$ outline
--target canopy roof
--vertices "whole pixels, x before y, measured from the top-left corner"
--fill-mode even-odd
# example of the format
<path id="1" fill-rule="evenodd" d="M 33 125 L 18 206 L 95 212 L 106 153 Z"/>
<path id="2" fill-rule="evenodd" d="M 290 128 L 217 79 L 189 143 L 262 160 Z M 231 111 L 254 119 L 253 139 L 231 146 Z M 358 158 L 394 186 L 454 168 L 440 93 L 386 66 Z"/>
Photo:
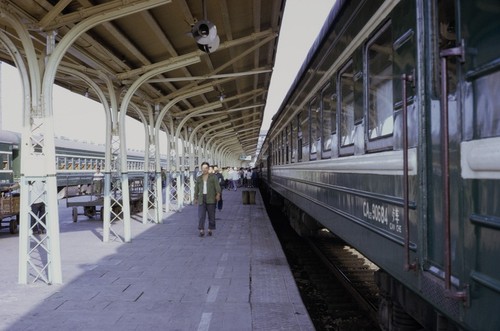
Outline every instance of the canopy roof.
<path id="1" fill-rule="evenodd" d="M 94 19 L 98 23 L 79 36 L 65 54 L 56 74 L 56 84 L 99 101 L 96 91 L 74 73 L 87 74 L 109 98 L 105 77 L 110 78 L 116 94 L 122 96 L 143 74 L 169 65 L 175 69 L 157 74 L 142 84 L 132 99 L 135 111 L 129 109 L 127 114 L 140 120 L 139 111 L 147 118 L 151 109 L 161 109 L 174 98 L 209 86 L 211 90 L 180 100 L 163 120 L 167 128 L 175 127 L 189 114 L 204 106 L 209 107 L 198 112 L 183 125 L 192 129 L 203 124 L 198 132 L 225 142 L 233 153 L 251 155 L 255 153 L 274 62 L 281 20 L 286 0 L 112 0 L 32 0 L 28 1 L 2 0 L 0 4 L 0 12 L 7 12 L 20 18 L 22 24 L 29 27 L 30 38 L 34 43 L 40 61 L 46 52 L 48 36 L 55 36 L 56 44 L 66 35 L 71 33 L 83 20 Z M 220 43 L 218 49 L 211 53 L 204 53 L 199 47 L 192 33 L 193 28 L 201 20 L 207 20 L 215 24 Z M 22 39 L 4 17 L 0 15 L 3 33 L 13 41 L 19 51 L 23 54 Z M 11 54 L 0 40 L 0 60 L 14 64 Z M 115 12 L 115 19 L 99 23 L 100 16 Z M 214 109 L 207 106 L 213 103 Z"/>

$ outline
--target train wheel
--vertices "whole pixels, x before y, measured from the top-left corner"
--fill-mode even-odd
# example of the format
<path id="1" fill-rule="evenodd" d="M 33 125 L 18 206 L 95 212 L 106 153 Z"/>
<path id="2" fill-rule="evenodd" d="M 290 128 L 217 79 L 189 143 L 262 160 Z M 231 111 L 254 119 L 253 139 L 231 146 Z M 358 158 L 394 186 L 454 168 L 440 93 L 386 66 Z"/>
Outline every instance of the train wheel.
<path id="1" fill-rule="evenodd" d="M 9 226 L 9 230 L 11 234 L 17 234 L 19 230 L 18 229 L 18 225 L 17 216 L 16 218 L 10 221 Z"/>
<path id="2" fill-rule="evenodd" d="M 72 212 L 72 214 L 73 222 L 77 222 L 78 212 L 77 207 L 73 207 Z"/>
<path id="3" fill-rule="evenodd" d="M 95 216 L 96 212 L 96 207 L 94 206 L 85 206 L 84 209 L 84 213 L 87 217 L 91 218 Z"/>

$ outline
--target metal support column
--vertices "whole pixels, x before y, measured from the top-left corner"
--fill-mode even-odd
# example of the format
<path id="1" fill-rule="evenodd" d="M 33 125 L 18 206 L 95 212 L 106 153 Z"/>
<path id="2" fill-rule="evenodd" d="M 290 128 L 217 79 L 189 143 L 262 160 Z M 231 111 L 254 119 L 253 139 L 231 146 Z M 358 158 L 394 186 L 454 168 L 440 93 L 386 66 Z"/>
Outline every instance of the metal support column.
<path id="1" fill-rule="evenodd" d="M 156 149 L 159 148 L 155 143 L 156 139 L 154 139 L 154 133 L 152 129 L 155 121 L 151 105 L 147 104 L 149 119 L 149 126 L 145 117 L 140 110 L 136 108 L 137 113 L 141 119 L 144 125 L 145 135 L 145 150 L 147 150 L 144 162 L 143 191 L 143 195 L 142 199 L 143 203 L 143 215 L 142 219 L 144 224 L 149 223 L 159 223 L 158 209 L 161 209 L 161 200 L 158 199 L 158 193 L 157 182 L 160 174 L 155 171 L 155 167 Z"/>
<path id="2" fill-rule="evenodd" d="M 20 209 L 19 262 L 19 283 L 26 284 L 30 275 L 34 282 L 41 280 L 48 284 L 57 283 L 62 283 L 62 279 L 59 230 L 59 223 L 55 161 L 55 149 L 52 107 L 52 88 L 43 89 L 36 77 L 30 77 L 32 81 L 31 99 L 29 90 L 24 89 L 25 100 L 32 100 L 31 109 L 26 107 L 31 103 L 25 104 L 24 113 L 21 156 Z M 55 33 L 48 33 L 47 39 L 46 60 L 52 54 L 55 46 Z M 35 54 L 27 51 L 28 63 L 35 64 Z M 28 78 L 23 75 L 24 80 Z"/>

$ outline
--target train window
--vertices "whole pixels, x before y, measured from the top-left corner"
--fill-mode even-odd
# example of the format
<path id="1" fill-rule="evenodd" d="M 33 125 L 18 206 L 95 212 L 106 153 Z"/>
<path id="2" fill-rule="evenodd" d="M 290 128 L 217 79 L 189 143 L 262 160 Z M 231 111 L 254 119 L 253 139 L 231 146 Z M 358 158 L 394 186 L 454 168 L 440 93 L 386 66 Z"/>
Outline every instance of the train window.
<path id="1" fill-rule="evenodd" d="M 283 129 L 280 134 L 280 142 L 281 160 L 281 164 L 285 164 L 285 133 L 284 129 Z"/>
<path id="2" fill-rule="evenodd" d="M 286 164 L 290 163 L 289 154 L 289 126 L 286 126 L 284 132 L 285 150 L 285 160 L 284 160 Z"/>
<path id="3" fill-rule="evenodd" d="M 322 90 L 321 95 L 322 106 L 321 107 L 322 112 L 321 116 L 322 120 L 322 135 L 321 139 L 322 143 L 322 158 L 330 157 L 325 152 L 331 151 L 332 145 L 332 136 L 336 131 L 336 100 L 335 87 L 333 83 L 330 83 Z"/>
<path id="4" fill-rule="evenodd" d="M 320 106 L 320 98 L 314 98 L 309 104 L 309 114 L 310 122 L 309 120 L 310 128 L 310 143 L 309 147 L 310 153 L 310 160 L 314 160 L 317 159 L 317 144 L 320 138 L 321 127 Z"/>
<path id="5" fill-rule="evenodd" d="M 302 155 L 303 137 L 302 128 L 301 123 L 302 113 L 299 113 L 297 116 L 297 160 L 298 162 L 302 161 Z"/>
<path id="6" fill-rule="evenodd" d="M 277 165 L 281 164 L 281 148 L 280 135 L 278 135 L 275 140 L 276 159 L 276 163 Z"/>
<path id="7" fill-rule="evenodd" d="M 367 69 L 368 73 L 367 77 L 368 95 L 368 138 L 371 140 L 385 136 L 392 135 L 393 131 L 393 86 L 392 69 L 393 65 L 392 60 L 393 56 L 392 51 L 392 33 L 388 22 L 382 29 L 367 45 L 367 49 L 366 53 L 367 59 Z"/>
<path id="8" fill-rule="evenodd" d="M 500 88 L 500 71 L 477 79 L 474 83 L 474 87 L 477 92 L 474 99 L 474 105 L 476 110 L 474 115 L 475 117 L 475 134 L 477 138 L 493 137 L 500 136 L 500 112 L 498 106 L 500 103 L 500 96 L 498 92 Z"/>
<path id="9" fill-rule="evenodd" d="M 278 137 L 279 141 L 279 162 L 280 164 L 284 164 L 284 148 L 283 135 L 283 131 L 281 131 Z"/>
<path id="10" fill-rule="evenodd" d="M 277 136 L 274 141 L 274 145 L 275 157 L 275 164 L 278 165 L 280 164 L 280 155 L 279 148 L 280 150 L 279 140 L 279 136 Z"/>
<path id="11" fill-rule="evenodd" d="M 5 154 L 7 153 L 3 154 L 2 155 L 2 170 L 10 170 L 10 154 Z"/>
<path id="12" fill-rule="evenodd" d="M 291 163 L 292 163 L 296 162 L 297 152 L 297 142 L 296 144 L 297 138 L 297 124 L 296 119 L 292 119 L 291 123 L 290 124 L 290 131 L 291 135 L 290 139 L 291 159 Z"/>
<path id="13" fill-rule="evenodd" d="M 271 142 L 271 149 L 270 147 L 271 153 L 271 164 L 274 165 L 276 164 L 276 149 L 274 141 L 274 138 Z"/>
<path id="14" fill-rule="evenodd" d="M 343 147 L 353 145 L 355 129 L 354 124 L 354 77 L 352 60 L 340 71 L 339 77 L 340 107 L 340 146 Z"/>
<path id="15" fill-rule="evenodd" d="M 287 160 L 286 151 L 287 148 L 286 143 L 286 126 L 281 133 L 282 151 L 282 164 L 286 164 L 286 158 Z"/>
<path id="16" fill-rule="evenodd" d="M 310 159 L 309 158 L 308 156 L 309 152 L 309 136 L 310 138 L 309 131 L 309 111 L 308 109 L 305 109 L 301 111 L 302 115 L 300 117 L 301 121 L 300 126 L 302 130 L 302 157 L 306 160 Z"/>
<path id="17" fill-rule="evenodd" d="M 280 162 L 279 157 L 280 157 L 279 152 L 279 136 L 276 136 L 275 140 L 274 138 L 274 142 L 273 147 L 274 145 L 274 150 L 275 158 L 274 156 L 275 165 L 279 165 Z"/>

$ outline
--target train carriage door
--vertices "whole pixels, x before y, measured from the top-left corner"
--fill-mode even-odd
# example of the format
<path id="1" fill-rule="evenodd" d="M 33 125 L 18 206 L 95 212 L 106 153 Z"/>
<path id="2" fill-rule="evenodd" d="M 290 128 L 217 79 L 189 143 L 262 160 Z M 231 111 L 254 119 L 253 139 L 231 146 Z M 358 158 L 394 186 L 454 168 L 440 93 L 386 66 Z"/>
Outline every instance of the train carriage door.
<path id="1" fill-rule="evenodd" d="M 414 83 L 417 70 L 417 48 L 419 41 L 416 24 L 417 20 L 416 2 L 408 1 L 397 5 L 391 14 L 390 19 L 382 25 L 367 44 L 367 67 L 370 77 L 367 85 L 369 91 L 368 106 L 368 149 L 381 150 L 391 147 L 397 150 L 403 150 L 403 172 L 401 194 L 403 201 L 403 210 L 392 213 L 393 226 L 404 241 L 404 258 L 401 262 L 405 270 L 414 269 L 416 256 L 420 251 L 418 225 L 421 223 L 418 216 L 420 212 L 414 208 L 420 208 L 419 199 L 419 188 L 420 177 L 410 174 L 408 156 L 418 148 L 418 133 L 421 126 L 418 105 L 417 90 Z"/>
<path id="2" fill-rule="evenodd" d="M 459 0 L 458 5 L 459 19 L 457 33 L 457 45 L 462 47 L 463 55 L 459 73 L 462 94 L 461 98 L 463 119 L 462 138 L 460 145 L 460 173 L 462 198 L 460 219 L 463 227 L 464 274 L 469 290 L 468 295 L 470 308 L 465 319 L 473 330 L 498 330 L 500 326 L 500 317 L 496 303 L 500 302 L 500 268 L 497 262 L 500 255 L 500 126 L 500 0 Z M 479 315 L 483 318 L 473 318 Z"/>
<path id="3" fill-rule="evenodd" d="M 487 128 L 496 126 L 497 134 L 499 129 L 498 100 L 486 100 L 483 106 L 473 105 L 481 99 L 476 80 L 479 76 L 497 70 L 499 66 L 498 55 L 499 1 L 495 0 L 474 1 L 470 0 L 443 0 L 426 4 L 430 19 L 428 39 L 430 47 L 425 50 L 428 77 L 426 90 L 427 102 L 428 131 L 427 170 L 428 177 L 427 184 L 428 218 L 426 231 L 427 239 L 427 252 L 424 268 L 440 278 L 448 295 L 460 301 L 466 299 L 470 268 L 467 264 L 471 253 L 476 248 L 472 237 L 466 237 L 475 206 L 483 204 L 487 201 L 475 201 L 478 190 L 471 181 L 463 180 L 463 142 L 477 138 L 484 133 L 484 128 L 478 128 L 478 123 L 484 120 Z M 490 113 L 488 119 L 477 115 L 489 107 L 495 109 L 496 114 Z M 489 88 L 489 95 L 498 95 L 498 85 L 496 90 Z M 498 82 L 499 75 L 489 83 Z M 495 135 L 493 131 L 486 135 Z"/>
<path id="4" fill-rule="evenodd" d="M 446 0 L 432 3 L 429 9 L 436 14 L 430 24 L 434 33 L 429 34 L 430 46 L 425 56 L 432 56 L 431 66 L 427 68 L 431 82 L 428 93 L 428 129 L 430 133 L 427 166 L 429 176 L 428 183 L 427 255 L 423 265 L 425 269 L 444 281 L 444 287 L 450 290 L 452 277 L 456 288 L 460 286 L 458 276 L 463 273 L 462 266 L 463 255 L 459 248 L 462 241 L 458 221 L 461 205 L 456 203 L 460 200 L 460 191 L 458 186 L 460 175 L 457 165 L 459 161 L 459 144 L 461 137 L 460 127 L 462 120 L 460 113 L 460 91 L 458 81 L 460 76 L 461 58 L 451 54 L 460 48 L 460 42 L 457 36 L 457 8 L 455 0 Z"/>

